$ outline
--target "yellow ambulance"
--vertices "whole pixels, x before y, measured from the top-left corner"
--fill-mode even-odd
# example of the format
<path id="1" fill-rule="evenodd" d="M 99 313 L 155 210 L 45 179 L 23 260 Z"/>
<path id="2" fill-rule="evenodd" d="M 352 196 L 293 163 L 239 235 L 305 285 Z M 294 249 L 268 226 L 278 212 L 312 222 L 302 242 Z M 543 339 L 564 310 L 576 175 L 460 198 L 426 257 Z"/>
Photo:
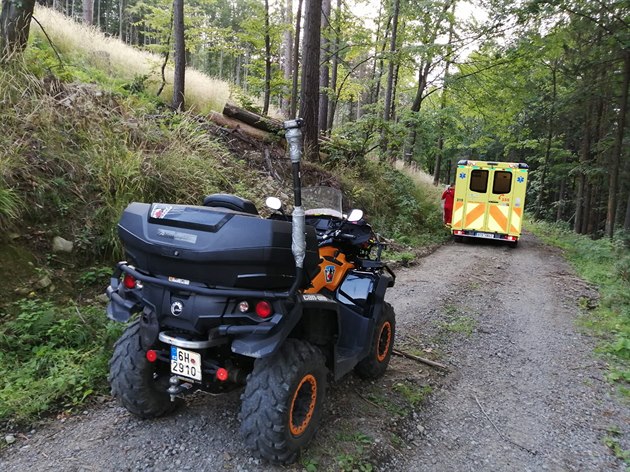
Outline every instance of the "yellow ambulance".
<path id="1" fill-rule="evenodd" d="M 523 212 L 525 201 L 528 170 L 527 164 L 519 163 L 460 160 L 456 172 L 454 201 L 451 228 L 455 241 L 462 241 L 464 237 L 485 238 L 505 241 L 515 247 L 521 234 Z"/>

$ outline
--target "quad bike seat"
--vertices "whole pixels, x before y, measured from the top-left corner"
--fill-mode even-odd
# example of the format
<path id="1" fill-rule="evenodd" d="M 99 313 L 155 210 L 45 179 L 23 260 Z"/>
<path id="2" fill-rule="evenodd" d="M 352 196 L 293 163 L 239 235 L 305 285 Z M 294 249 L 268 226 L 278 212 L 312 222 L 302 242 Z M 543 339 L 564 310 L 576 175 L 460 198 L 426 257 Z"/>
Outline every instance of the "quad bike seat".
<path id="1" fill-rule="evenodd" d="M 205 197 L 203 201 L 203 206 L 225 208 L 230 210 L 237 211 L 254 215 L 258 215 L 258 212 L 253 202 L 249 200 L 230 194 L 213 194 Z"/>

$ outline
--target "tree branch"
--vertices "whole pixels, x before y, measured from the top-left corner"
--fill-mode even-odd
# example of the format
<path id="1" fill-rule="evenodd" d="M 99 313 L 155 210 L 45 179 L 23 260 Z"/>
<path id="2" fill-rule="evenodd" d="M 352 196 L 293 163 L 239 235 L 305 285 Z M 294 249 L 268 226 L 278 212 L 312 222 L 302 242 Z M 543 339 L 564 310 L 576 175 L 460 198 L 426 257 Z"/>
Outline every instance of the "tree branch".
<path id="1" fill-rule="evenodd" d="M 62 69 L 65 67 L 56 47 L 41 23 L 40 23 L 34 15 L 30 18 L 35 21 L 40 28 L 47 39 L 55 54 L 57 58 Z"/>

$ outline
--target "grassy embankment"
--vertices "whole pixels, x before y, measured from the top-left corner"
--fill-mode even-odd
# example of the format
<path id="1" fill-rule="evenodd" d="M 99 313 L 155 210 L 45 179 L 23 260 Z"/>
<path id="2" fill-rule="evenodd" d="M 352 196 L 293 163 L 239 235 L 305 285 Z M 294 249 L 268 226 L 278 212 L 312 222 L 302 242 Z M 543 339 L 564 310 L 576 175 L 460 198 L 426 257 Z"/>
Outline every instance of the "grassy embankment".
<path id="1" fill-rule="evenodd" d="M 122 328 L 106 321 L 103 301 L 99 298 L 107 284 L 111 266 L 121 254 L 114 227 L 121 212 L 130 201 L 168 201 L 191 204 L 199 202 L 203 195 L 215 192 L 237 193 L 260 204 L 268 194 L 290 194 L 288 182 L 273 181 L 258 165 L 228 151 L 222 140 L 208 133 L 195 115 L 223 108 L 231 87 L 192 70 L 187 74 L 186 101 L 195 111 L 174 115 L 154 96 L 158 85 L 160 58 L 131 48 L 74 23 L 53 11 L 38 8 L 35 14 L 54 43 L 61 62 L 36 24 L 32 25 L 31 41 L 23 60 L 0 68 L 0 257 L 0 279 L 5 295 L 0 307 L 0 423 L 28 423 L 49 412 L 70 410 L 90 399 L 107 394 L 106 368 L 112 344 Z M 375 226 L 385 236 L 410 245 L 426 244 L 444 238 L 436 196 L 415 186 L 410 179 L 391 169 L 367 160 L 312 166 L 340 182 L 355 206 L 363 208 Z M 74 251 L 69 255 L 51 252 L 51 240 L 57 235 L 74 242 Z"/>

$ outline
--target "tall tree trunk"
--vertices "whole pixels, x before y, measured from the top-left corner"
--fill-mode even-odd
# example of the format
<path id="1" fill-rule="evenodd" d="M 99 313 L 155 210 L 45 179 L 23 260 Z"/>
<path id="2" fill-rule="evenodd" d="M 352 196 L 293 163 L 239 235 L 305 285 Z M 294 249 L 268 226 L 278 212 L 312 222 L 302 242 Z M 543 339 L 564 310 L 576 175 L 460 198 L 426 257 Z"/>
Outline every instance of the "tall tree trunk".
<path id="1" fill-rule="evenodd" d="M 392 18 L 391 14 L 387 16 L 387 21 L 385 24 L 385 31 L 381 39 L 381 23 L 383 12 L 383 0 L 379 6 L 378 24 L 374 46 L 374 58 L 372 74 L 372 79 L 373 87 L 370 91 L 370 96 L 369 103 L 377 103 L 380 92 L 380 88 L 382 76 L 384 72 L 384 53 L 387 47 L 387 42 Z"/>
<path id="2" fill-rule="evenodd" d="M 304 121 L 304 146 L 306 159 L 313 161 L 319 160 L 319 146 L 318 141 L 319 131 L 318 127 L 319 111 L 319 81 L 320 59 L 321 15 L 322 0 L 309 0 L 305 13 L 303 59 L 300 102 L 300 113 Z"/>
<path id="3" fill-rule="evenodd" d="M 29 33 L 31 20 L 35 4 L 35 0 L 25 0 L 17 1 L 3 0 L 2 5 L 2 10 L 0 14 L 0 62 L 8 59 L 15 54 L 23 51 L 27 44 Z"/>
<path id="4" fill-rule="evenodd" d="M 184 99 L 186 56 L 186 52 L 184 34 L 184 0 L 174 0 L 173 7 L 173 21 L 174 43 L 174 58 L 175 66 L 174 71 L 173 94 L 173 99 L 172 106 L 174 110 L 183 111 L 185 104 Z"/>
<path id="5" fill-rule="evenodd" d="M 566 178 L 562 178 L 560 183 L 560 187 L 558 196 L 556 214 L 556 221 L 562 221 L 563 219 L 564 201 L 566 189 Z"/>
<path id="6" fill-rule="evenodd" d="M 337 83 L 339 60 L 339 49 L 341 42 L 341 28 L 342 6 L 342 0 L 337 0 L 334 31 L 335 30 L 333 49 L 331 73 L 329 88 L 330 90 L 329 95 L 327 123 L 325 128 L 328 132 L 332 129 L 334 122 L 335 112 L 338 98 L 337 93 Z"/>
<path id="7" fill-rule="evenodd" d="M 269 4 L 268 0 L 265 0 L 264 4 L 265 6 L 265 37 L 264 35 L 265 43 L 265 68 L 264 91 L 264 100 L 262 114 L 267 116 L 269 108 L 271 87 L 271 46 L 269 16 Z"/>
<path id="8" fill-rule="evenodd" d="M 400 0 L 394 0 L 394 9 L 392 19 L 392 30 L 390 40 L 389 54 L 388 75 L 384 101 L 383 118 L 383 122 L 389 122 L 391 119 L 392 107 L 392 101 L 394 82 L 394 76 L 396 60 L 398 22 L 400 10 Z M 388 146 L 388 133 L 386 127 L 383 125 L 381 136 L 381 146 L 382 160 L 386 157 Z"/>
<path id="9" fill-rule="evenodd" d="M 119 37 L 120 41 L 125 42 L 127 38 L 125 37 L 126 27 L 125 16 L 126 0 L 119 0 Z"/>
<path id="10" fill-rule="evenodd" d="M 452 19 L 449 23 L 449 32 L 447 46 L 447 51 L 443 81 L 443 86 L 440 103 L 439 135 L 438 140 L 438 151 L 436 156 L 436 160 L 433 179 L 433 183 L 436 187 L 439 184 L 444 150 L 444 134 L 446 125 L 446 121 L 444 115 L 446 108 L 448 90 L 449 70 L 451 65 L 453 48 L 452 46 L 454 33 L 454 22 Z M 447 179 L 447 183 L 450 183 L 450 174 Z M 455 7 L 453 3 L 453 17 L 454 19 L 454 11 Z M 424 78 L 425 82 L 428 79 Z"/>
<path id="11" fill-rule="evenodd" d="M 588 182 L 585 189 L 585 195 L 583 209 L 583 214 L 581 227 L 580 232 L 582 234 L 589 234 L 589 230 L 592 230 L 593 227 L 592 220 L 594 218 L 593 209 L 593 200 L 596 195 L 594 197 L 594 185 Z"/>
<path id="12" fill-rule="evenodd" d="M 397 121 L 396 95 L 398 87 L 398 81 L 399 77 L 400 65 L 398 60 L 395 65 L 393 79 L 393 84 L 391 101 L 390 112 L 390 121 Z"/>
<path id="13" fill-rule="evenodd" d="M 392 98 L 393 93 L 394 77 L 395 67 L 396 61 L 395 56 L 397 48 L 397 34 L 400 6 L 400 0 L 394 0 L 394 8 L 392 20 L 392 30 L 390 40 L 389 54 L 388 75 L 384 103 L 383 120 L 388 122 L 391 118 Z"/>
<path id="14" fill-rule="evenodd" d="M 584 203 L 587 187 L 587 179 L 585 170 L 590 161 L 592 132 L 591 120 L 592 104 L 589 96 L 585 105 L 586 110 L 583 129 L 583 133 L 580 154 L 580 172 L 578 177 L 576 199 L 576 209 L 574 225 L 574 232 L 581 233 L 583 222 L 583 218 L 585 218 L 584 207 Z"/>
<path id="15" fill-rule="evenodd" d="M 624 50 L 624 66 L 622 92 L 617 130 L 609 178 L 609 189 L 608 204 L 606 222 L 606 235 L 611 238 L 613 237 L 616 219 L 618 184 L 619 173 L 623 151 L 623 141 L 625 130 L 626 119 L 628 100 L 628 93 L 630 81 L 630 49 Z"/>
<path id="16" fill-rule="evenodd" d="M 94 9 L 94 0 L 83 0 L 82 5 L 83 3 L 83 23 L 87 25 L 92 25 L 93 23 Z"/>
<path id="17" fill-rule="evenodd" d="M 235 78 L 235 82 L 237 86 L 241 86 L 241 79 L 242 59 L 242 55 L 238 55 L 236 58 L 235 63 L 234 74 Z"/>
<path id="18" fill-rule="evenodd" d="M 320 88 L 319 103 L 319 113 L 318 126 L 321 133 L 327 131 L 328 119 L 329 88 L 330 82 L 329 70 L 330 56 L 329 58 L 330 50 L 328 37 L 331 27 L 330 22 L 331 4 L 331 0 L 322 0 L 321 24 L 322 32 L 321 36 L 320 53 L 321 61 L 319 83 Z"/>
<path id="19" fill-rule="evenodd" d="M 283 75 L 285 83 L 288 84 L 291 78 L 291 74 L 293 69 L 293 37 L 290 25 L 292 26 L 293 20 L 293 4 L 292 0 L 285 0 L 283 10 L 283 21 L 285 24 L 285 28 L 283 32 L 282 48 L 283 56 Z M 286 117 L 290 116 L 290 91 L 288 85 L 284 85 L 280 106 L 282 112 Z"/>
<path id="20" fill-rule="evenodd" d="M 299 67 L 300 35 L 303 0 L 299 0 L 295 21 L 296 26 L 295 27 L 294 46 L 293 55 L 293 75 L 290 110 L 290 118 L 294 118 L 297 116 L 298 100 L 298 87 Z"/>
<path id="21" fill-rule="evenodd" d="M 548 170 L 553 139 L 555 109 L 557 94 L 557 60 L 554 60 L 551 67 L 552 77 L 552 92 L 550 108 L 548 122 L 545 152 L 541 173 L 539 195 L 538 193 L 535 209 L 535 215 L 539 218 L 542 212 L 544 201 L 543 196 L 545 192 L 546 176 Z"/>
<path id="22" fill-rule="evenodd" d="M 444 136 L 442 126 L 440 126 L 437 147 L 437 151 L 433 179 L 433 185 L 438 186 L 440 178 L 441 170 L 441 165 L 443 156 L 444 140 Z M 442 110 L 442 103 L 440 106 Z M 412 162 L 410 158 L 409 163 Z"/>

